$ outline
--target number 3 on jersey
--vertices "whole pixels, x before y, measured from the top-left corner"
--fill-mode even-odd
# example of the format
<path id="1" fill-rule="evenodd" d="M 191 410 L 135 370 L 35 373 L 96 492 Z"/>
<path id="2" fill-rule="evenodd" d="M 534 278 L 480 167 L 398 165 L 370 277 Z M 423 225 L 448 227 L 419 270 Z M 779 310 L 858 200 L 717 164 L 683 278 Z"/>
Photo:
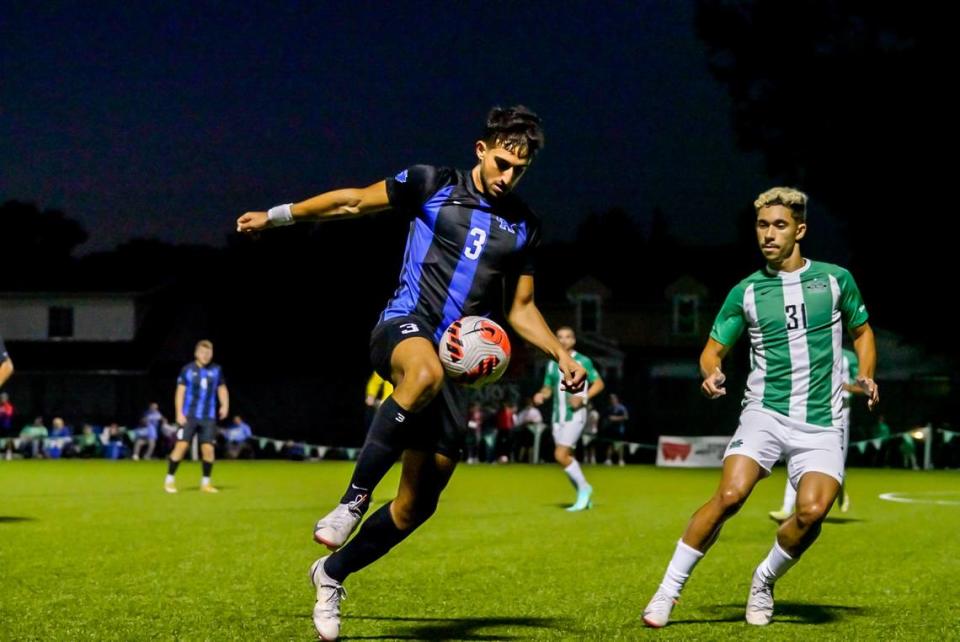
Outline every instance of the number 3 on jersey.
<path id="1" fill-rule="evenodd" d="M 469 259 L 474 260 L 478 258 L 487 239 L 487 233 L 481 229 L 476 227 L 471 230 L 467 240 L 467 246 L 464 252 L 465 256 Z"/>

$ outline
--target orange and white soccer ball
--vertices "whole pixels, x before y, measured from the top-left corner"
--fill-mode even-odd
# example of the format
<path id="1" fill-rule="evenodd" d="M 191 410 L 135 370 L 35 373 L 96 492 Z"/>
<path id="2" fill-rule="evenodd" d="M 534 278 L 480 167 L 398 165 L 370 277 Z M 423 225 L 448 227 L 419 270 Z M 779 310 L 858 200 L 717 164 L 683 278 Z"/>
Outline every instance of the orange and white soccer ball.
<path id="1" fill-rule="evenodd" d="M 499 380 L 507 369 L 511 353 L 511 347 L 507 333 L 499 324 L 487 318 L 478 316 L 467 316 L 453 322 L 445 331 L 440 340 L 439 351 L 440 360 L 448 376 L 458 383 L 471 387 L 478 388 Z"/>

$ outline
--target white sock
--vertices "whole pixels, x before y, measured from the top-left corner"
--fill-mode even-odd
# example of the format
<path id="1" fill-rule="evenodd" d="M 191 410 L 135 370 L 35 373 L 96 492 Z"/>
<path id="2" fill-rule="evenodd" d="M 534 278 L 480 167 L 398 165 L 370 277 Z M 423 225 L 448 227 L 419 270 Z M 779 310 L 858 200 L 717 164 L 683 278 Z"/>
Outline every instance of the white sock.
<path id="1" fill-rule="evenodd" d="M 705 554 L 684 543 L 681 539 L 678 543 L 673 556 L 669 564 L 660 587 L 668 596 L 674 599 L 678 599 L 684 585 L 696 565 Z"/>
<path id="2" fill-rule="evenodd" d="M 589 486 L 580 466 L 577 460 L 573 459 L 571 464 L 564 468 L 564 471 L 579 490 Z"/>
<path id="3" fill-rule="evenodd" d="M 171 484 L 173 483 L 175 479 L 174 475 L 168 474 L 167 474 L 165 478 L 165 483 L 167 484 Z"/>
<path id="4" fill-rule="evenodd" d="M 794 512 L 795 508 L 797 492 L 788 477 L 784 493 L 783 505 L 782 510 L 789 513 Z"/>
<path id="5" fill-rule="evenodd" d="M 772 585 L 790 569 L 798 560 L 791 557 L 782 549 L 776 540 L 774 545 L 768 555 L 756 569 L 756 574 L 766 583 Z"/>
<path id="6" fill-rule="evenodd" d="M 210 484 L 211 478 L 206 476 L 201 478 L 201 485 L 205 486 Z"/>

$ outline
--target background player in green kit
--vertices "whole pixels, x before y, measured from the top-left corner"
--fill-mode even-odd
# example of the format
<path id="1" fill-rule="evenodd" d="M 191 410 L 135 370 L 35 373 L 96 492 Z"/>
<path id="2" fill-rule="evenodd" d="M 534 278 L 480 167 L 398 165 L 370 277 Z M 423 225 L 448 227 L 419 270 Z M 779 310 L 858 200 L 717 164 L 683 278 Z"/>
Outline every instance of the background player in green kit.
<path id="1" fill-rule="evenodd" d="M 577 490 L 576 502 L 566 509 L 570 511 L 580 511 L 591 507 L 592 486 L 588 483 L 575 456 L 576 445 L 586 425 L 589 401 L 603 391 L 604 383 L 590 358 L 574 350 L 576 338 L 572 328 L 564 326 L 557 329 L 556 336 L 561 345 L 575 361 L 583 366 L 589 386 L 575 393 L 567 392 L 557 364 L 552 361 L 548 363 L 542 389 L 534 395 L 534 403 L 541 406 L 546 399 L 552 398 L 552 433 L 555 444 L 555 458 Z"/>
<path id="2" fill-rule="evenodd" d="M 850 333 L 859 362 L 858 384 L 865 390 L 871 410 L 880 398 L 873 378 L 876 360 L 875 341 L 855 279 L 843 268 L 802 258 L 798 243 L 806 234 L 806 194 L 790 188 L 772 188 L 755 200 L 757 240 L 767 265 L 735 286 L 722 306 L 700 359 L 703 393 L 712 400 L 726 394 L 721 362 L 745 328 L 750 338 L 752 366 L 746 386 L 739 427 L 727 447 L 720 484 L 714 496 L 694 514 L 674 552 L 662 582 L 643 614 L 644 623 L 653 627 L 664 626 L 693 568 L 716 540 L 724 522 L 738 511 L 756 484 L 782 456 L 786 458 L 791 482 L 798 487 L 796 510 L 779 528 L 773 547 L 754 572 L 746 609 L 746 621 L 757 626 L 770 623 L 773 613 L 773 585 L 818 537 L 821 525 L 839 492 L 844 470 L 842 341 L 844 326 Z"/>

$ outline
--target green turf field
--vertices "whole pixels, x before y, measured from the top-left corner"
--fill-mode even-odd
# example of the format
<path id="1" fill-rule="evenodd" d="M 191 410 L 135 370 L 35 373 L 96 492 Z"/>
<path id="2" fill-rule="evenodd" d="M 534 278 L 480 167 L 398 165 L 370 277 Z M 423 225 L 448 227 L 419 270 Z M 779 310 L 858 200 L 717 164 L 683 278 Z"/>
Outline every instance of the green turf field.
<path id="1" fill-rule="evenodd" d="M 897 492 L 960 502 L 960 472 L 918 472 L 853 469 L 849 474 L 853 505 L 848 515 L 832 514 L 818 543 L 778 586 L 775 624 L 759 631 L 743 623 L 743 609 L 752 571 L 773 542 L 774 525 L 765 514 L 780 504 L 782 471 L 761 485 L 693 575 L 671 625 L 661 631 L 645 630 L 638 616 L 657 585 L 689 515 L 714 487 L 718 471 L 586 467 L 596 491 L 594 510 L 572 515 L 561 509 L 574 495 L 562 472 L 552 466 L 460 466 L 435 517 L 382 561 L 347 580 L 342 639 L 728 639 L 732 636 L 784 639 L 959 639 L 960 630 L 960 505 L 894 503 L 877 499 L 881 492 Z M 345 463 L 219 462 L 214 477 L 221 495 L 198 493 L 199 465 L 185 462 L 178 475 L 180 495 L 162 493 L 162 462 L 50 461 L 0 462 L 0 639 L 74 640 L 79 639 L 312 639 L 312 596 L 306 570 L 322 550 L 311 541 L 312 522 L 336 502 L 351 468 Z M 382 487 L 394 489 L 396 468 Z"/>

